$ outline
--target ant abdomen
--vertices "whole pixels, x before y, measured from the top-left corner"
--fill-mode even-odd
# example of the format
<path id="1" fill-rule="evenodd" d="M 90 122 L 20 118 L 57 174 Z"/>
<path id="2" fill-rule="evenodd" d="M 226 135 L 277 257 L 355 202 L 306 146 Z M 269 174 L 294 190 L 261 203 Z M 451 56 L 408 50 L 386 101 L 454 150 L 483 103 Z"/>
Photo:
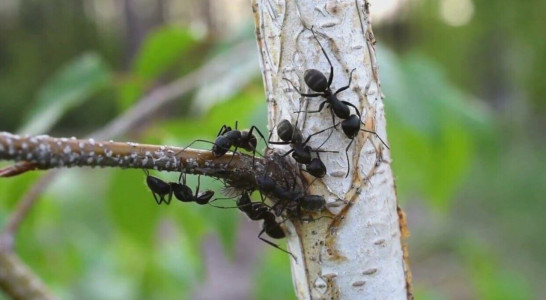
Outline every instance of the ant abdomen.
<path id="1" fill-rule="evenodd" d="M 294 127 L 292 125 L 289 120 L 283 119 L 277 126 L 277 133 L 280 139 L 284 141 L 284 142 L 288 142 L 292 140 L 293 138 L 294 131 Z"/>
<path id="2" fill-rule="evenodd" d="M 325 206 L 326 203 L 325 198 L 319 195 L 308 195 L 306 196 L 299 198 L 301 210 L 302 209 L 306 211 L 321 211 Z"/>
<path id="3" fill-rule="evenodd" d="M 169 184 L 162 180 L 156 177 L 148 175 L 146 178 L 146 182 L 151 191 L 161 195 L 165 195 L 170 193 L 171 191 L 171 187 Z"/>
<path id="4" fill-rule="evenodd" d="M 326 174 L 326 167 L 322 161 L 318 158 L 313 158 L 310 163 L 306 165 L 306 171 L 313 176 L 319 178 L 323 178 Z"/>
<path id="5" fill-rule="evenodd" d="M 319 70 L 313 69 L 309 69 L 305 71 L 304 76 L 304 80 L 306 84 L 307 84 L 309 88 L 316 92 L 323 92 L 327 90 L 329 88 L 327 79 L 325 75 L 321 72 Z"/>

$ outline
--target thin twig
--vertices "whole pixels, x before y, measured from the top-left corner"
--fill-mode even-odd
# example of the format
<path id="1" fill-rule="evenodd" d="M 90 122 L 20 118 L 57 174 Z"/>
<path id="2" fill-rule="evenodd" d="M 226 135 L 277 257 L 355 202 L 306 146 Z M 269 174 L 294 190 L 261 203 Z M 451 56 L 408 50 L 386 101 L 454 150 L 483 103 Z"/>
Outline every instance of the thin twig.
<path id="1" fill-rule="evenodd" d="M 257 173 L 263 173 L 267 159 L 241 154 L 235 154 L 229 153 L 220 157 L 214 157 L 211 151 L 166 146 L 116 142 L 112 141 L 96 141 L 92 139 L 60 138 L 50 137 L 45 135 L 37 136 L 20 136 L 5 132 L 0 132 L 0 160 L 23 160 L 33 162 L 38 169 L 47 169 L 67 167 L 106 167 L 152 169 L 163 171 L 170 171 L 211 176 L 226 180 L 236 187 L 241 187 L 237 182 L 255 182 L 254 177 Z"/>
<path id="2" fill-rule="evenodd" d="M 57 299 L 44 284 L 40 278 L 36 276 L 28 266 L 19 258 L 17 254 L 11 251 L 0 251 L 0 287 L 5 294 L 10 296 L 13 299 L 20 299 L 22 300 L 31 299 L 52 300 Z"/>
<path id="3" fill-rule="evenodd" d="M 184 77 L 162 87 L 156 89 L 152 92 L 144 97 L 134 106 L 102 128 L 90 134 L 88 137 L 93 137 L 97 139 L 107 139 L 116 137 L 124 134 L 136 125 L 140 119 L 141 120 L 154 113 L 162 107 L 170 103 L 193 89 L 197 86 L 211 80 L 211 73 L 217 77 L 227 72 L 228 68 L 235 62 L 247 56 L 246 53 L 254 51 L 254 47 L 253 43 L 242 43 L 234 48 L 230 53 L 215 58 L 211 60 L 205 65 Z M 40 178 L 28 192 L 18 201 L 18 205 L 12 213 L 9 218 L 8 224 L 15 224 L 23 220 L 26 215 L 44 189 L 52 183 L 58 172 L 50 172 Z M 14 165 L 0 170 L 1 177 L 7 177 L 16 175 L 38 168 L 34 162 L 22 161 Z M 13 237 L 16 233 L 18 225 L 6 228 L 4 228 L 0 234 L 0 241 L 11 241 L 10 248 L 13 248 Z"/>
<path id="4" fill-rule="evenodd" d="M 154 113 L 159 109 L 192 90 L 197 86 L 211 80 L 212 75 L 216 77 L 220 74 L 224 74 L 234 61 L 238 61 L 247 57 L 249 52 L 255 49 L 253 43 L 245 43 L 236 47 L 227 55 L 215 58 L 197 70 L 167 85 L 156 89 L 144 97 L 134 106 L 102 128 L 88 135 L 97 139 L 113 138 L 128 132 L 140 120 Z M 12 255 L 15 236 L 20 225 L 42 193 L 54 180 L 59 171 L 55 170 L 48 173 L 40 178 L 24 196 L 19 200 L 17 205 L 10 215 L 7 224 L 0 234 L 0 256 Z M 14 292 L 25 288 L 26 284 L 41 282 L 38 276 L 34 274 L 18 259 L 13 261 L 15 265 L 14 270 L 26 270 L 24 280 L 18 281 L 19 277 L 6 274 L 6 278 L 0 276 L 0 288 L 9 295 L 16 299 L 21 298 Z M 4 176 L 15 175 L 36 169 L 36 165 L 31 162 L 24 161 L 0 170 L 0 174 Z M 42 285 L 33 285 L 43 296 L 38 299 L 53 299 L 46 287 Z M 4 268 L 0 267 L 0 274 Z"/>

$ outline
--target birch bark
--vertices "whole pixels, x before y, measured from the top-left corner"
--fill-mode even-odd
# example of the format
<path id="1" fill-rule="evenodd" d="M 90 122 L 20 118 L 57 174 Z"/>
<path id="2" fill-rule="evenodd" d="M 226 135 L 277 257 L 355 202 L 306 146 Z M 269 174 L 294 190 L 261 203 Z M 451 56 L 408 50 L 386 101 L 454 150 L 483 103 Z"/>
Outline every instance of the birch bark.
<path id="1" fill-rule="evenodd" d="M 350 167 L 349 177 L 345 177 L 347 169 L 345 150 L 350 141 L 339 128 L 320 149 L 340 151 L 337 153 L 322 153 L 321 157 L 329 171 L 324 179 L 315 181 L 309 189 L 309 193 L 323 195 L 327 200 L 327 210 L 324 214 L 332 217 L 310 222 L 294 222 L 287 224 L 289 250 L 299 258 L 292 261 L 292 271 L 297 297 L 303 299 L 411 299 L 410 276 L 406 249 L 403 242 L 406 233 L 403 212 L 398 211 L 394 181 L 391 166 L 390 152 L 373 133 L 360 132 L 348 151 Z M 374 48 L 375 41 L 371 28 L 367 0 L 252 0 L 258 46 L 268 108 L 268 124 L 270 130 L 283 119 L 296 122 L 306 136 L 332 125 L 332 118 L 328 109 L 312 114 L 295 114 L 299 109 L 316 110 L 323 98 L 304 98 L 294 91 L 284 78 L 291 80 L 304 93 L 308 91 L 303 79 L 305 69 L 317 69 L 328 75 L 330 67 L 317 42 L 308 28 L 314 28 L 334 67 L 333 91 L 348 84 L 350 71 L 356 67 L 350 88 L 339 94 L 339 98 L 357 106 L 362 114 L 363 128 L 376 132 L 386 142 L 386 124 Z M 310 144 L 316 150 L 328 136 L 328 132 L 312 137 Z M 283 152 L 290 148 L 279 147 Z M 311 182 L 313 178 L 306 176 L 307 181 Z"/>

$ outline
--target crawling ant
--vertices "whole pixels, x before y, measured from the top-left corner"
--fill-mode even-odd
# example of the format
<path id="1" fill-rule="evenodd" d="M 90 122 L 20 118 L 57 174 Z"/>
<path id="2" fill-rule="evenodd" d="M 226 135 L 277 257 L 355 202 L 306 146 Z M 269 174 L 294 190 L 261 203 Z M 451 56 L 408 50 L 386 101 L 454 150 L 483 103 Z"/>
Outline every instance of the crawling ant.
<path id="1" fill-rule="evenodd" d="M 304 81 L 310 89 L 317 93 L 310 93 L 306 94 L 301 92 L 288 78 L 282 78 L 287 81 L 288 81 L 300 96 L 315 98 L 313 97 L 321 97 L 326 99 L 319 105 L 318 111 L 308 111 L 308 113 L 317 113 L 322 111 L 326 104 L 330 110 L 334 124 L 336 127 L 334 115 L 342 119 L 348 119 L 351 115 L 349 107 L 350 106 L 354 108 L 358 116 L 360 117 L 360 113 L 357 107 L 349 102 L 340 100 L 337 98 L 337 94 L 349 88 L 352 80 L 352 74 L 356 69 L 352 70 L 349 75 L 349 83 L 345 86 L 340 88 L 334 92 L 330 88 L 333 80 L 334 72 L 333 66 L 326 52 L 317 37 L 312 27 L 311 31 L 315 39 L 319 45 L 330 66 L 330 72 L 328 80 L 322 72 L 316 69 L 309 69 L 304 72 Z"/>
<path id="2" fill-rule="evenodd" d="M 306 144 L 310 141 L 312 136 L 319 134 L 331 128 L 331 127 L 322 130 L 309 135 L 305 141 L 303 140 L 303 136 L 300 129 L 293 125 L 288 120 L 284 119 L 277 126 L 277 133 L 282 142 L 271 142 L 271 134 L 268 142 L 269 144 L 284 145 L 289 145 L 292 149 L 281 156 L 284 157 L 292 153 L 292 157 L 298 162 L 306 165 L 306 171 L 315 177 L 322 178 L 326 175 L 326 168 L 320 158 L 318 153 L 323 152 L 328 152 L 337 153 L 337 151 L 315 150 Z M 313 152 L 317 153 L 317 157 L 313 159 L 311 153 Z"/>
<path id="3" fill-rule="evenodd" d="M 173 182 L 171 184 L 170 182 L 173 193 L 177 199 L 183 202 L 195 202 L 200 205 L 204 205 L 209 203 L 210 199 L 214 196 L 215 192 L 212 190 L 207 190 L 203 193 L 199 194 L 200 182 L 200 174 L 198 177 L 198 182 L 195 194 L 193 194 L 192 189 L 186 185 L 186 173 L 181 173 L 177 184 Z"/>
<path id="4" fill-rule="evenodd" d="M 334 68 L 325 50 L 314 32 L 313 28 L 311 28 L 312 34 L 319 45 L 330 66 L 330 74 L 328 80 L 323 73 L 315 69 L 309 69 L 304 72 L 304 80 L 308 87 L 317 93 L 306 94 L 297 89 L 291 81 L 285 78 L 300 95 L 306 97 L 321 97 L 326 99 L 319 105 L 319 108 L 314 111 L 306 111 L 309 113 L 317 113 L 322 111 L 326 104 L 327 104 L 331 114 L 334 128 L 339 124 L 335 123 L 335 116 L 343 120 L 341 123 L 342 129 L 345 134 L 351 141 L 347 147 L 345 152 L 348 166 L 347 167 L 346 178 L 350 171 L 350 166 L 348 154 L 348 150 L 352 144 L 359 131 L 363 131 L 375 134 L 384 145 L 389 149 L 388 145 L 382 140 L 376 132 L 360 129 L 361 121 L 361 115 L 357 107 L 346 101 L 342 101 L 337 98 L 337 94 L 345 90 L 350 87 L 352 80 L 352 75 L 355 69 L 352 70 L 349 75 L 349 83 L 343 87 L 334 92 L 330 88 L 333 80 Z M 356 110 L 356 115 L 350 113 L 349 105 Z"/>
<path id="5" fill-rule="evenodd" d="M 252 202 L 248 192 L 244 191 L 236 202 L 236 206 L 241 212 L 245 213 L 250 220 L 256 221 L 263 220 L 262 229 L 258 235 L 259 239 L 268 244 L 290 255 L 295 259 L 297 258 L 290 252 L 282 248 L 278 245 L 262 237 L 265 232 L 270 238 L 279 239 L 286 237 L 281 225 L 282 222 L 277 222 L 275 214 L 272 212 L 272 208 L 263 202 Z M 229 207 L 218 207 L 221 208 L 231 208 Z"/>
<path id="6" fill-rule="evenodd" d="M 279 185 L 270 177 L 264 174 L 256 178 L 257 184 L 261 193 L 262 192 L 268 194 L 276 198 L 281 201 L 273 205 L 273 209 L 276 209 L 276 215 L 280 216 L 285 209 L 291 210 L 295 209 L 297 211 L 297 215 L 300 216 L 302 209 L 310 212 L 315 212 L 323 210 L 326 205 L 326 201 L 324 197 L 319 195 L 307 195 L 301 190 L 296 188 L 296 179 L 294 176 L 292 185 L 290 186 L 285 176 L 285 188 Z"/>
<path id="7" fill-rule="evenodd" d="M 199 139 L 194 141 L 179 152 L 182 152 L 196 142 L 205 142 L 213 144 L 211 151 L 214 157 L 218 158 L 224 155 L 234 146 L 233 154 L 240 148 L 253 153 L 253 165 L 254 163 L 254 157 L 256 152 L 257 143 L 257 139 L 253 132 L 256 131 L 268 146 L 265 138 L 258 128 L 255 126 L 251 126 L 250 130 L 245 130 L 241 131 L 237 129 L 238 125 L 238 120 L 235 123 L 235 129 L 233 129 L 229 126 L 223 125 L 217 135 L 215 142 Z M 228 164 L 229 165 L 233 159 L 233 155 Z"/>

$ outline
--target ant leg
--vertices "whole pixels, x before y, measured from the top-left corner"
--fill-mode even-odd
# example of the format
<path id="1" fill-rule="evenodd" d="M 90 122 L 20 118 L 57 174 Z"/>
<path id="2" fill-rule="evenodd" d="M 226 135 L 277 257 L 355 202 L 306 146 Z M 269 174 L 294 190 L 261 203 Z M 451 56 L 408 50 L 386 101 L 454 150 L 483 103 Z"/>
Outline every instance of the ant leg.
<path id="1" fill-rule="evenodd" d="M 333 80 L 334 73 L 334 69 L 332 64 L 325 50 L 318 39 L 313 29 L 313 27 L 310 28 L 312 29 L 310 29 L 315 39 L 319 45 L 328 62 L 330 66 L 330 73 L 327 86 L 329 89 L 331 85 Z"/>
<path id="2" fill-rule="evenodd" d="M 232 156 L 230 160 L 226 166 L 226 168 L 229 167 L 229 166 L 233 159 L 235 155 L 238 148 L 238 146 L 235 146 L 235 148 L 232 153 Z"/>
<path id="3" fill-rule="evenodd" d="M 336 95 L 341 92 L 345 90 L 350 87 L 352 80 L 352 75 L 353 73 L 356 69 L 357 68 L 353 69 L 350 73 L 349 78 L 349 82 L 346 86 L 342 87 L 335 92 L 334 95 Z"/>
<path id="4" fill-rule="evenodd" d="M 196 188 L 195 197 L 196 198 L 197 198 L 200 186 L 200 175 L 198 175 L 198 183 Z"/>
<path id="5" fill-rule="evenodd" d="M 169 205 L 172 199 L 173 192 L 172 187 L 169 192 L 168 197 L 166 200 L 163 198 L 164 202 L 168 205 Z"/>
<path id="6" fill-rule="evenodd" d="M 264 136 L 259 129 L 255 126 L 251 126 L 250 130 L 249 131 L 249 136 L 251 135 L 253 130 L 255 129 L 258 134 L 259 134 L 262 139 L 266 144 L 266 148 L 267 146 L 267 141 L 266 141 Z"/>
<path id="7" fill-rule="evenodd" d="M 285 157 L 294 151 L 294 149 L 291 149 L 291 150 L 281 156 L 281 157 Z"/>
<path id="8" fill-rule="evenodd" d="M 340 101 L 343 103 L 354 108 L 356 112 L 356 113 L 359 117 L 359 119 L 361 119 L 361 115 L 357 107 L 349 102 L 345 101 Z"/>
<path id="9" fill-rule="evenodd" d="M 322 93 L 315 93 L 307 94 L 303 93 L 297 88 L 295 86 L 293 83 L 293 82 L 286 78 L 282 78 L 285 80 L 289 82 L 292 86 L 296 92 L 302 96 L 307 97 L 317 97 L 322 96 Z"/>
<path id="10" fill-rule="evenodd" d="M 354 137 L 346 148 L 346 155 L 348 167 L 347 168 L 347 173 L 345 177 L 345 178 L 348 177 L 350 170 L 350 164 L 349 160 L 348 151 L 354 140 Z"/>
<path id="11" fill-rule="evenodd" d="M 281 141 L 283 142 L 269 142 L 269 144 L 278 145 L 289 145 L 290 143 L 291 142 L 287 142 Z"/>
<path id="12" fill-rule="evenodd" d="M 195 140 L 178 152 L 174 154 L 175 156 L 183 152 L 192 145 L 197 142 L 205 142 L 210 144 L 215 145 L 219 147 L 216 143 L 205 140 L 204 140 L 199 139 Z"/>
<path id="13" fill-rule="evenodd" d="M 158 199 L 155 192 L 152 192 L 154 198 L 157 204 L 159 205 L 162 203 L 162 199 L 160 196 L 160 199 Z"/>
<path id="14" fill-rule="evenodd" d="M 259 239 L 268 244 L 288 254 L 297 261 L 296 257 L 290 252 L 284 249 L 283 249 L 278 245 L 261 237 L 265 231 L 265 227 L 264 229 L 262 229 L 258 236 Z"/>
<path id="15" fill-rule="evenodd" d="M 363 129 L 359 129 L 362 131 L 374 134 L 382 143 L 386 148 L 390 150 L 390 148 L 384 141 L 376 132 Z"/>
<path id="16" fill-rule="evenodd" d="M 309 141 L 312 136 L 319 134 L 333 128 L 338 125 L 339 125 L 339 123 L 337 124 L 334 123 L 334 125 L 330 127 L 328 127 L 324 129 L 314 133 L 308 136 L 308 137 L 302 144 L 306 145 Z"/>
<path id="17" fill-rule="evenodd" d="M 222 135 L 229 131 L 231 131 L 231 128 L 228 126 L 224 124 L 220 129 L 220 130 L 217 135 L 217 137 Z"/>
<path id="18" fill-rule="evenodd" d="M 322 111 L 324 107 L 324 106 L 328 101 L 326 100 L 324 101 L 320 104 L 318 109 L 314 111 L 295 111 L 294 113 L 306 112 L 307 113 L 318 113 Z"/>

